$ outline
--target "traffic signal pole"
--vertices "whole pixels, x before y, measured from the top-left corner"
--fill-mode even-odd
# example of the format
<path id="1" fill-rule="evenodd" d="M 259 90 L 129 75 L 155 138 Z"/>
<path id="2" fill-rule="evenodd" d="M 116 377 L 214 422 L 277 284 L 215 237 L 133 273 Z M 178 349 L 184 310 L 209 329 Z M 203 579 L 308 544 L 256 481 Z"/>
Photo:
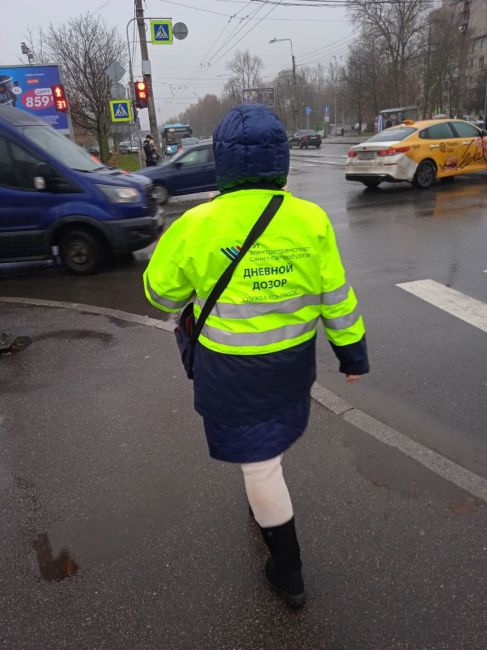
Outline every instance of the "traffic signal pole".
<path id="1" fill-rule="evenodd" d="M 161 146 L 153 93 L 152 80 L 145 28 L 144 15 L 142 0 L 135 0 L 136 16 L 138 27 L 142 61 L 142 69 L 147 86 L 148 96 L 148 112 L 151 134 L 159 151 Z"/>

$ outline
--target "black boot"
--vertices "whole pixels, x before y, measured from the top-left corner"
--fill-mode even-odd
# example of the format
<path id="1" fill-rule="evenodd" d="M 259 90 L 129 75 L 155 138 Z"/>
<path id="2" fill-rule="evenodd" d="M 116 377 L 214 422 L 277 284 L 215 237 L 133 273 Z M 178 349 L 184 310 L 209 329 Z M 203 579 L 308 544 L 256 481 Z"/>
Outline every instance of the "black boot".
<path id="1" fill-rule="evenodd" d="M 301 572 L 302 563 L 300 557 L 300 549 L 296 534 L 294 518 L 282 525 L 268 528 L 261 528 L 262 535 L 271 555 L 268 559 L 265 566 L 265 573 L 267 581 L 270 587 L 281 595 L 287 604 L 293 607 L 300 607 L 305 603 L 304 583 Z"/>

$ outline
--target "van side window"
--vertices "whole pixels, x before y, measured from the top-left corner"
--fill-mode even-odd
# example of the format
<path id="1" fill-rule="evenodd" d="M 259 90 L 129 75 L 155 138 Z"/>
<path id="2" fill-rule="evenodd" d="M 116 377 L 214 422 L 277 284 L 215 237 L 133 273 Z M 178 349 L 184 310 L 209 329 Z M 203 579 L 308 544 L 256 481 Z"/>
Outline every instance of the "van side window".
<path id="1" fill-rule="evenodd" d="M 13 163 L 18 179 L 18 188 L 25 190 L 35 190 L 34 178 L 39 175 L 39 166 L 45 162 L 29 152 L 15 144 L 11 142 L 10 147 L 12 153 Z"/>
<path id="2" fill-rule="evenodd" d="M 18 179 L 14 167 L 8 144 L 6 139 L 0 136 L 0 186 L 4 186 L 18 188 Z"/>

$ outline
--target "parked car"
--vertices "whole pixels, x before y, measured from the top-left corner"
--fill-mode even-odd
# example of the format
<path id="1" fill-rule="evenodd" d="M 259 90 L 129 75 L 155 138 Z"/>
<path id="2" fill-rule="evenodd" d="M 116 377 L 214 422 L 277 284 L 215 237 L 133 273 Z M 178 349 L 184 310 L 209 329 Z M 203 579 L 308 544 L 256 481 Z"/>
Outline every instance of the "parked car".
<path id="1" fill-rule="evenodd" d="M 88 153 L 95 156 L 99 156 L 100 154 L 99 146 L 98 145 L 94 145 L 92 146 L 88 146 L 86 149 Z"/>
<path id="2" fill-rule="evenodd" d="M 180 144 L 182 145 L 183 149 L 187 147 L 192 145 L 197 144 L 200 142 L 199 138 L 195 137 L 189 137 L 187 138 L 182 138 Z"/>
<path id="3" fill-rule="evenodd" d="M 120 154 L 138 153 L 139 149 L 139 144 L 135 141 L 124 141 L 119 143 L 119 150 Z"/>
<path id="4" fill-rule="evenodd" d="M 155 184 L 157 191 L 157 200 L 162 204 L 166 202 L 171 195 L 181 195 L 213 190 L 217 190 L 216 171 L 213 153 L 213 146 L 211 140 L 190 146 L 159 166 L 145 168 L 139 173 L 150 179 Z"/>
<path id="5" fill-rule="evenodd" d="M 406 181 L 423 190 L 431 186 L 437 178 L 442 179 L 450 178 L 456 175 L 487 169 L 487 132 L 464 120 L 448 119 L 422 121 L 406 120 L 401 124 L 382 131 L 361 144 L 352 147 L 348 153 L 346 168 L 346 179 L 360 182 L 369 187 L 376 187 L 383 181 L 393 182 Z"/>
<path id="6" fill-rule="evenodd" d="M 302 129 L 295 132 L 289 139 L 289 147 L 297 146 L 301 149 L 311 146 L 318 148 L 321 146 L 322 140 L 321 136 L 317 131 L 313 130 L 306 130 Z"/>
<path id="7" fill-rule="evenodd" d="M 70 272 L 82 275 L 96 273 L 113 253 L 125 253 L 143 248 L 156 239 L 162 229 L 162 218 L 156 201 L 155 188 L 149 179 L 106 166 L 95 160 L 83 149 L 37 118 L 15 108 L 0 105 L 0 262 L 45 259 L 52 258 L 54 247 L 58 248 L 61 259 Z"/>

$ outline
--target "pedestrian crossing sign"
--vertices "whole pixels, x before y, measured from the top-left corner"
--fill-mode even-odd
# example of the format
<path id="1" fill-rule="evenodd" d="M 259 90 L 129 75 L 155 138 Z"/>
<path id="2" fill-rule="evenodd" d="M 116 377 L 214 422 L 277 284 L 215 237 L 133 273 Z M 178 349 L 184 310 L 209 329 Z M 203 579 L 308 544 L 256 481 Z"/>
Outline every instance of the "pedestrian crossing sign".
<path id="1" fill-rule="evenodd" d="M 151 19 L 151 40 L 152 44 L 172 44 L 173 42 L 172 19 Z"/>
<path id="2" fill-rule="evenodd" d="M 133 120 L 131 101 L 127 99 L 116 99 L 110 101 L 111 122 L 132 122 Z"/>

